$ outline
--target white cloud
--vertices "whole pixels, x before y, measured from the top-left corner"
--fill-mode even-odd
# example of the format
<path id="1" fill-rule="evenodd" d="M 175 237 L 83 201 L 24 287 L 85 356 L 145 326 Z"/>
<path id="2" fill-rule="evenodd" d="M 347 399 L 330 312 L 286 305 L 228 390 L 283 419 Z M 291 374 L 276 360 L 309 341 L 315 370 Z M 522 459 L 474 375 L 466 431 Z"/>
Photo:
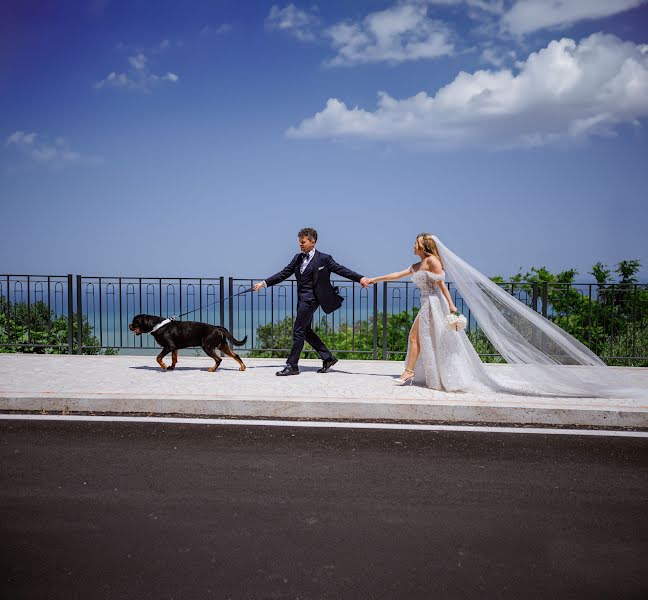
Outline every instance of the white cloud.
<path id="1" fill-rule="evenodd" d="M 78 152 L 71 149 L 69 144 L 64 138 L 59 136 L 52 141 L 34 132 L 16 131 L 6 138 L 5 146 L 16 150 L 27 156 L 32 163 L 39 165 L 60 168 L 73 164 L 98 164 L 104 161 L 99 157 L 91 157 L 83 156 Z"/>
<path id="2" fill-rule="evenodd" d="M 497 14 L 504 12 L 504 0 L 425 0 L 431 5 L 454 6 L 463 5 L 490 13 Z"/>
<path id="3" fill-rule="evenodd" d="M 156 85 L 165 82 L 178 83 L 179 77 L 176 73 L 168 72 L 163 75 L 151 73 L 148 63 L 148 57 L 141 51 L 134 55 L 127 58 L 131 68 L 128 72 L 120 73 L 114 71 L 110 73 L 102 80 L 94 84 L 95 89 L 100 89 L 108 87 L 117 88 L 123 88 L 149 92 Z M 159 46 L 162 50 L 168 46 L 167 39 Z"/>
<path id="4" fill-rule="evenodd" d="M 491 14 L 502 14 L 505 9 L 503 0 L 466 0 L 467 5 L 471 8 L 475 8 Z"/>
<path id="5" fill-rule="evenodd" d="M 286 132 L 290 138 L 349 138 L 423 144 L 427 147 L 445 149 L 472 146 L 495 148 L 538 146 L 555 142 L 581 140 L 597 135 L 612 135 L 619 124 L 636 124 L 648 116 L 648 46 L 625 42 L 612 35 L 594 34 L 578 43 L 567 38 L 549 43 L 547 47 L 528 56 L 527 60 L 519 63 L 517 73 L 507 69 L 459 73 L 454 80 L 431 96 L 424 91 L 400 101 L 380 91 L 377 109 L 373 112 L 358 107 L 349 108 L 337 98 L 329 99 L 324 109 Z"/>
<path id="6" fill-rule="evenodd" d="M 161 55 L 169 51 L 175 47 L 180 48 L 184 46 L 183 40 L 179 39 L 174 41 L 167 39 L 163 39 L 160 43 L 151 47 L 147 49 L 137 49 L 137 53 L 142 53 L 147 52 L 153 55 Z"/>
<path id="7" fill-rule="evenodd" d="M 142 70 L 147 68 L 147 57 L 141 52 L 136 55 L 129 57 L 128 60 L 132 67 L 137 70 Z"/>
<path id="8" fill-rule="evenodd" d="M 297 8 L 294 4 L 289 4 L 282 8 L 276 5 L 272 6 L 270 12 L 266 18 L 265 23 L 267 29 L 283 31 L 289 33 L 301 41 L 314 41 L 316 38 L 315 28 L 319 25 L 320 20 L 316 14 L 307 12 Z"/>
<path id="9" fill-rule="evenodd" d="M 508 43 L 518 41 L 526 34 L 539 30 L 565 28 L 583 20 L 603 18 L 646 4 L 648 0 L 396 0 L 389 8 L 370 13 L 360 18 L 340 21 L 329 26 L 323 26 L 314 6 L 309 12 L 290 4 L 283 7 L 273 5 L 265 21 L 266 29 L 287 32 L 302 41 L 322 41 L 330 43 L 335 55 L 324 61 L 324 65 L 333 67 L 385 62 L 393 64 L 452 55 L 462 51 L 461 45 L 455 47 L 459 39 L 445 22 L 436 17 L 461 10 L 475 23 L 470 32 L 474 42 L 481 46 L 481 61 L 499 67 L 510 63 L 511 53 L 491 49 L 495 39 Z"/>
<path id="10" fill-rule="evenodd" d="M 517 35 L 524 35 L 540 29 L 569 26 L 579 21 L 590 19 L 604 18 L 638 6 L 648 0 L 517 0 L 503 16 L 501 23 L 503 29 Z"/>
<path id="11" fill-rule="evenodd" d="M 7 137 L 6 144 L 8 146 L 14 144 L 18 146 L 24 146 L 22 147 L 32 146 L 37 136 L 35 132 L 28 133 L 21 131 L 17 131 Z"/>
<path id="12" fill-rule="evenodd" d="M 387 9 L 371 13 L 359 22 L 341 22 L 327 29 L 324 34 L 330 38 L 337 55 L 325 64 L 332 66 L 344 66 L 367 63 L 383 62 L 396 63 L 421 59 L 429 59 L 452 54 L 454 49 L 449 29 L 441 22 L 427 18 L 428 5 L 418 2 L 401 2 Z"/>
<path id="13" fill-rule="evenodd" d="M 509 65 L 515 62 L 517 58 L 517 54 L 514 50 L 510 50 L 506 48 L 493 46 L 487 46 L 482 51 L 480 57 L 481 62 L 491 64 L 499 68 L 503 67 L 505 65 Z"/>
<path id="14" fill-rule="evenodd" d="M 116 87 L 129 87 L 131 80 L 126 74 L 122 73 L 111 72 L 105 79 L 95 83 L 94 87 L 98 89 L 105 87 L 111 86 Z"/>
<path id="15" fill-rule="evenodd" d="M 179 40 L 174 41 L 167 39 L 162 39 L 160 42 L 146 47 L 142 46 L 133 46 L 120 41 L 116 43 L 115 48 L 117 50 L 136 53 L 131 58 L 135 59 L 139 54 L 146 62 L 148 59 L 147 55 L 161 55 L 173 48 L 174 46 L 179 47 L 183 47 L 183 41 L 178 39 Z"/>
<path id="16" fill-rule="evenodd" d="M 230 32 L 232 29 L 232 25 L 228 23 L 223 23 L 218 26 L 214 27 L 210 25 L 206 25 L 200 30 L 200 35 L 208 35 L 213 33 L 217 35 L 223 35 Z"/>

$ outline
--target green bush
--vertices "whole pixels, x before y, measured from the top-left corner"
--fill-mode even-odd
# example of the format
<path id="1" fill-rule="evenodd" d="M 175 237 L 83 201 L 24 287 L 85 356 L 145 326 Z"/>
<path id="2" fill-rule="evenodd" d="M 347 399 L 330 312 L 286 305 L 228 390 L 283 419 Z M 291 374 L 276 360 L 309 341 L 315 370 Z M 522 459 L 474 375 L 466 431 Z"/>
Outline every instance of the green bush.
<path id="1" fill-rule="evenodd" d="M 373 339 L 373 318 L 356 322 L 352 324 L 344 322 L 338 325 L 333 332 L 325 316 L 312 328 L 326 345 L 335 352 L 336 357 L 344 359 L 373 359 L 374 337 Z M 292 344 L 292 331 L 293 321 L 290 316 L 277 323 L 264 325 L 257 327 L 255 342 L 255 349 L 247 354 L 252 357 L 272 357 L 287 358 L 289 350 L 269 350 L 273 348 L 290 348 Z M 407 348 L 407 339 L 412 322 L 418 312 L 418 308 L 414 308 L 413 313 L 396 313 L 387 316 L 387 347 L 390 352 L 405 352 Z M 382 358 L 383 315 L 379 312 L 377 325 L 378 357 Z M 307 358 L 318 358 L 317 354 L 306 344 L 303 356 Z M 390 355 L 389 360 L 401 360 L 399 356 Z"/>
<path id="2" fill-rule="evenodd" d="M 30 308 L 25 302 L 11 303 L 4 297 L 0 297 L 0 353 L 15 352 L 50 354 L 63 354 L 68 353 L 68 320 L 66 316 L 61 316 L 50 310 L 44 302 L 40 301 L 33 303 Z M 100 342 L 92 333 L 92 329 L 86 317 L 82 317 L 82 334 L 83 354 L 101 354 L 102 350 L 98 347 Z M 77 315 L 73 316 L 73 354 L 78 351 L 77 336 L 78 330 Z M 106 349 L 103 354 L 117 354 L 117 349 Z M 20 344 L 20 346 L 10 346 L 6 344 Z M 38 345 L 49 345 L 42 348 Z"/>

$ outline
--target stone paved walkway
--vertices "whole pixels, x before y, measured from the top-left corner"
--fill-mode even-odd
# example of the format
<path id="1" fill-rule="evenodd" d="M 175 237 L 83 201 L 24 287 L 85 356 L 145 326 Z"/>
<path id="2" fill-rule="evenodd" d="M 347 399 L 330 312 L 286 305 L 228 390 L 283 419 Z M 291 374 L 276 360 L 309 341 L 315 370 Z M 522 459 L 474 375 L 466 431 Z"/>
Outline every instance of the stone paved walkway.
<path id="1" fill-rule="evenodd" d="M 322 362 L 314 360 L 300 361 L 300 376 L 278 378 L 274 373 L 284 365 L 283 359 L 245 359 L 248 370 L 240 373 L 235 362 L 226 357 L 216 373 L 206 371 L 214 363 L 209 359 L 181 355 L 176 371 L 162 372 L 152 356 L 85 356 L 0 354 L 0 411 L 88 412 L 216 415 L 240 417 L 374 419 L 458 422 L 517 423 L 610 426 L 648 427 L 648 369 L 623 369 L 629 380 L 646 388 L 646 400 L 533 398 L 503 395 L 450 394 L 415 386 L 396 387 L 391 380 L 401 372 L 402 363 L 389 361 L 341 361 L 327 374 L 316 373 Z M 502 369 L 507 365 L 486 365 L 490 369 Z"/>

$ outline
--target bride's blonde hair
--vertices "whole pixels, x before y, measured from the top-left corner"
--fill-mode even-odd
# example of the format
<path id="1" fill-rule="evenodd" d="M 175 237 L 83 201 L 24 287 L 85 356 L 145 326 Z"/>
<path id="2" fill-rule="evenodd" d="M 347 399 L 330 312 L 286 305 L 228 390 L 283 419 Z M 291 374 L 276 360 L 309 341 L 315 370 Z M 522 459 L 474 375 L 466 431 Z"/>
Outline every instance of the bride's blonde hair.
<path id="1" fill-rule="evenodd" d="M 422 233 L 417 236 L 415 242 L 415 247 L 416 251 L 421 250 L 428 256 L 432 255 L 436 256 L 440 260 L 441 260 L 436 243 L 431 234 L 427 233 Z"/>

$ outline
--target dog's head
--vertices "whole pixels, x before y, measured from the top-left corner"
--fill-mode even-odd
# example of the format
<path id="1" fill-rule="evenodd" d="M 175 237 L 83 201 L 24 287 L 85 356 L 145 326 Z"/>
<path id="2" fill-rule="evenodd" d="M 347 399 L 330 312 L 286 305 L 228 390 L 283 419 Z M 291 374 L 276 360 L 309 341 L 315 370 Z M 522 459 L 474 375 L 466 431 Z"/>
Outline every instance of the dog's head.
<path id="1" fill-rule="evenodd" d="M 162 319 L 156 316 L 144 314 L 139 314 L 134 317 L 131 324 L 129 325 L 129 329 L 137 335 L 144 333 L 150 333 L 151 331 Z"/>

